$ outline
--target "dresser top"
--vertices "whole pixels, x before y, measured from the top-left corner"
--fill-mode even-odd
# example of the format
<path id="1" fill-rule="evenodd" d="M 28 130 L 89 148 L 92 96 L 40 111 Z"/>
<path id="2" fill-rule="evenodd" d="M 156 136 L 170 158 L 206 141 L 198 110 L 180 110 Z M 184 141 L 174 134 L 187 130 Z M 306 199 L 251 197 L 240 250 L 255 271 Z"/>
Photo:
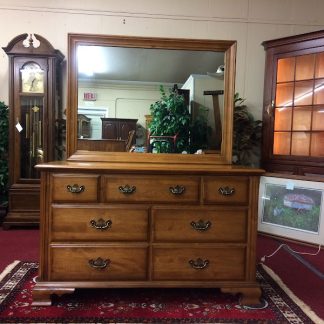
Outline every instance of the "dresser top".
<path id="1" fill-rule="evenodd" d="M 203 165 L 191 164 L 180 164 L 152 163 L 133 163 L 95 162 L 85 162 L 63 161 L 53 161 L 55 162 L 42 163 L 35 167 L 41 171 L 69 171 L 74 172 L 83 171 L 98 172 L 102 171 L 129 173 L 144 173 L 148 172 L 161 174 L 166 173 L 173 173 L 178 174 L 182 173 L 189 174 L 236 174 L 261 175 L 265 171 L 261 169 L 234 165 L 213 165 L 207 164 Z"/>

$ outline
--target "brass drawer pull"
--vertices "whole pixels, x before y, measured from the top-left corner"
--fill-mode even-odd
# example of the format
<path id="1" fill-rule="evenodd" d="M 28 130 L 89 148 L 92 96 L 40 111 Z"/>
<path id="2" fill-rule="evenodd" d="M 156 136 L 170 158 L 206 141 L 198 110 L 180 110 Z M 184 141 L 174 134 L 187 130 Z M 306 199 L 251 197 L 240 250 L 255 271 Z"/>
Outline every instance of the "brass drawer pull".
<path id="1" fill-rule="evenodd" d="M 196 222 L 194 221 L 193 220 L 190 224 L 194 230 L 201 231 L 207 231 L 210 227 L 213 224 L 209 221 L 206 221 L 206 222 L 200 219 L 200 220 Z"/>
<path id="2" fill-rule="evenodd" d="M 185 188 L 184 186 L 180 186 L 178 185 L 174 187 L 169 187 L 169 191 L 173 194 L 176 195 L 180 195 L 184 193 L 185 192 Z"/>
<path id="3" fill-rule="evenodd" d="M 235 192 L 235 188 L 231 188 L 227 186 L 225 187 L 220 187 L 218 190 L 221 195 L 226 196 L 230 196 L 234 194 Z"/>
<path id="4" fill-rule="evenodd" d="M 67 185 L 67 189 L 70 193 L 74 193 L 77 194 L 83 192 L 85 190 L 85 186 L 81 185 L 80 187 L 78 184 L 73 184 L 75 185 L 70 186 L 72 185 Z"/>
<path id="5" fill-rule="evenodd" d="M 204 269 L 209 265 L 209 261 L 208 259 L 204 260 L 203 260 L 200 258 L 199 258 L 195 260 L 189 260 L 189 264 L 190 264 L 192 268 L 197 270 Z"/>
<path id="6" fill-rule="evenodd" d="M 103 260 L 102 258 L 98 257 L 96 260 L 92 259 L 89 260 L 88 263 L 92 268 L 99 269 L 103 269 L 110 265 L 111 262 L 110 259 Z"/>
<path id="7" fill-rule="evenodd" d="M 136 187 L 134 186 L 129 186 L 128 184 L 124 186 L 119 186 L 119 191 L 124 194 L 131 194 L 135 192 L 136 191 Z"/>
<path id="8" fill-rule="evenodd" d="M 96 229 L 101 230 L 105 230 L 111 228 L 112 222 L 113 221 L 109 220 L 105 221 L 105 220 L 101 218 L 97 220 L 99 221 L 92 220 L 90 221 L 90 225 Z"/>

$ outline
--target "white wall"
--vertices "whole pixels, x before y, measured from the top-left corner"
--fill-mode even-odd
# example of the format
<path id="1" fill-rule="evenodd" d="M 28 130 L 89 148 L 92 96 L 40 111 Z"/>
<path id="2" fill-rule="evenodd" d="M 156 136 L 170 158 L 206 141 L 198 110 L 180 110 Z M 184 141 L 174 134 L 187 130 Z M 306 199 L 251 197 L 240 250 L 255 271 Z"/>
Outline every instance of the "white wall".
<path id="1" fill-rule="evenodd" d="M 67 55 L 67 36 L 68 32 L 144 36 L 198 38 L 238 40 L 236 91 L 240 92 L 241 96 L 247 98 L 246 103 L 254 113 L 257 118 L 261 118 L 263 96 L 264 52 L 261 42 L 265 40 L 322 29 L 324 25 L 324 1 L 320 0 L 166 0 L 162 1 L 134 0 L 99 0 L 83 1 L 71 0 L 67 1 L 59 0 L 14 0 L 4 1 L 0 0 L 0 19 L 1 23 L 0 46 L 6 46 L 11 39 L 22 33 L 37 33 L 49 40 L 53 46 Z M 8 62 L 6 54 L 2 51 L 0 57 L 0 100 L 8 103 Z M 64 96 L 66 104 L 66 92 Z"/>

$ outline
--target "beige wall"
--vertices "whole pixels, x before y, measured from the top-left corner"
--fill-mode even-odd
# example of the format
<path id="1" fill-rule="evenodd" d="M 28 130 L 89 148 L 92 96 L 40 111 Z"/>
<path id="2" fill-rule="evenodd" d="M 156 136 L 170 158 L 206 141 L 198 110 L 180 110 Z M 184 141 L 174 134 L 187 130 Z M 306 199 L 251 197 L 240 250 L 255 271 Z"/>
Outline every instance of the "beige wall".
<path id="1" fill-rule="evenodd" d="M 93 0 L 89 1 L 63 0 L 14 0 L 4 1 L 0 0 L 0 18 L 1 24 L 0 45 L 5 47 L 13 37 L 23 33 L 37 33 L 48 39 L 54 47 L 60 50 L 67 56 L 67 33 L 85 33 L 172 37 L 219 39 L 238 40 L 236 91 L 246 98 L 246 102 L 257 118 L 261 118 L 263 91 L 264 61 L 264 52 L 260 42 L 270 39 L 323 29 L 324 23 L 324 1 L 320 0 L 166 0 L 162 1 L 146 0 Z M 2 50 L 0 57 L 0 100 L 8 103 L 8 63 L 6 55 Z"/>

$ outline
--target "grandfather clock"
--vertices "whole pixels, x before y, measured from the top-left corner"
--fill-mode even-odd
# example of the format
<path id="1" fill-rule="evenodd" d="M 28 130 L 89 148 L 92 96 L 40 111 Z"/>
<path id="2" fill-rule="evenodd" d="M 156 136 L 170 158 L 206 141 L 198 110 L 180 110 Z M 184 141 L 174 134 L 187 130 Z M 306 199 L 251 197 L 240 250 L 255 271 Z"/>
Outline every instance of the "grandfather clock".
<path id="1" fill-rule="evenodd" d="M 60 92 L 61 85 L 60 78 L 61 65 L 64 58 L 63 54 L 57 50 L 44 38 L 36 34 L 23 34 L 16 37 L 3 49 L 9 57 L 9 109 L 10 113 L 9 122 L 9 180 L 10 184 L 8 213 L 3 223 L 4 229 L 14 226 L 38 225 L 39 221 L 40 195 L 40 185 L 39 172 L 33 167 L 39 163 L 54 160 L 60 155 L 61 140 L 56 128 L 57 122 L 62 119 Z"/>

